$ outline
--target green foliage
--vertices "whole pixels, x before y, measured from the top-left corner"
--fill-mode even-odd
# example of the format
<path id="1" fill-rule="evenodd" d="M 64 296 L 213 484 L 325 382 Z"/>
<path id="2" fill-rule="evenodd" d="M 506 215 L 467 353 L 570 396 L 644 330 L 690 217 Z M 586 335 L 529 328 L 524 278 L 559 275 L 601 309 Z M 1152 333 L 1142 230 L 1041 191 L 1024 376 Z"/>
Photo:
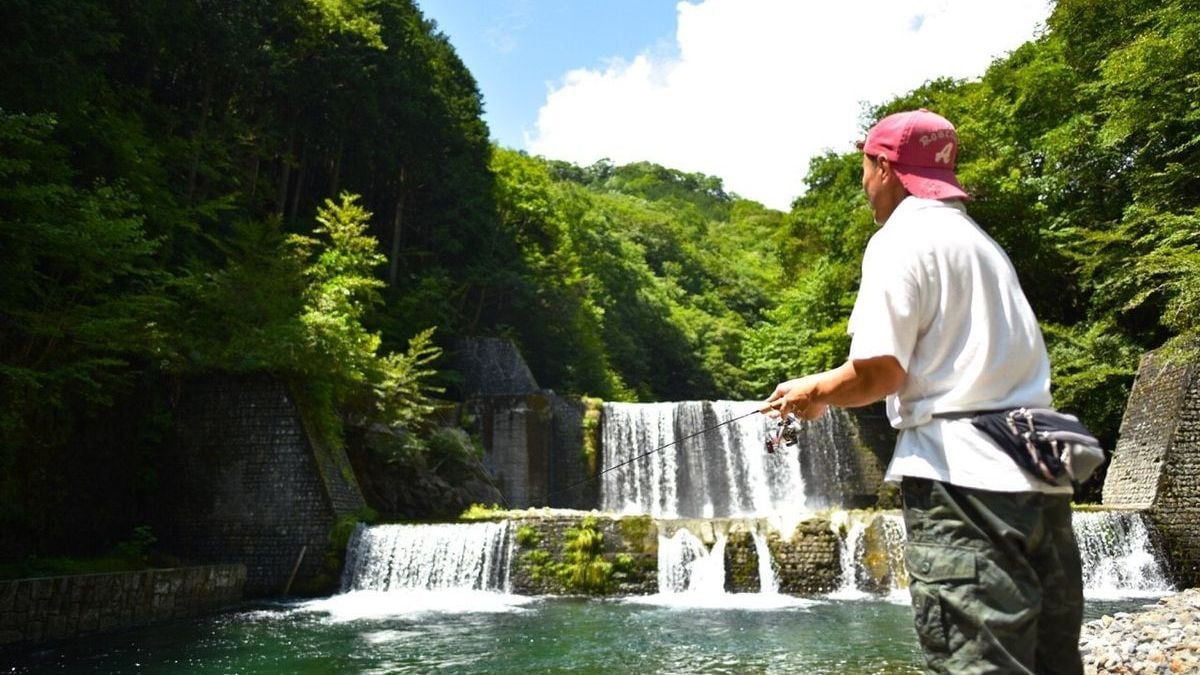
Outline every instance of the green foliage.
<path id="1" fill-rule="evenodd" d="M 585 169 L 496 148 L 492 165 L 497 179 L 496 204 L 521 253 L 526 286 L 517 285 L 513 308 L 522 312 L 507 331 L 519 342 L 539 382 L 556 390 L 595 395 L 610 400 L 651 400 L 762 395 L 747 388 L 741 350 L 749 326 L 774 304 L 767 290 L 779 277 L 776 259 L 776 232 L 782 225 L 782 215 L 725 193 L 718 179 L 643 163 L 619 167 L 603 163 Z"/>
<path id="2" fill-rule="evenodd" d="M 1072 327 L 1049 325 L 1043 327 L 1051 360 L 1054 403 L 1061 409 L 1085 416 L 1091 431 L 1096 434 L 1104 446 L 1110 450 L 1114 447 L 1128 397 L 1128 393 L 1138 366 L 1139 350 L 1110 324 L 1098 323 L 1089 326 L 1085 324 Z"/>
<path id="3" fill-rule="evenodd" d="M 781 295 L 779 306 L 767 313 L 767 319 L 754 328 L 743 347 L 748 374 L 759 390 L 770 391 L 776 383 L 802 373 L 810 373 L 834 367 L 844 360 L 849 347 L 849 337 L 846 331 L 846 323 L 856 290 L 856 268 L 822 259 L 816 263 L 811 271 Z"/>
<path id="4" fill-rule="evenodd" d="M 134 528 L 132 535 L 128 540 L 118 543 L 117 550 L 121 556 L 131 559 L 145 561 L 150 547 L 159 540 L 153 533 L 151 527 L 147 525 L 142 525 Z"/>
<path id="5" fill-rule="evenodd" d="M 377 22 L 377 17 L 372 16 L 366 8 L 370 4 L 362 0 L 306 0 L 317 16 L 319 25 L 327 30 L 330 34 L 343 33 L 359 38 L 366 44 L 379 49 L 386 49 L 381 39 L 381 27 Z"/>
<path id="6" fill-rule="evenodd" d="M 85 557 L 72 557 L 56 556 L 48 557 L 30 556 L 22 560 L 0 563 L 0 579 L 59 576 L 135 571 L 152 567 L 177 566 L 179 561 L 154 550 L 153 546 L 158 540 L 148 525 L 135 526 L 128 537 L 101 555 Z"/>
<path id="7" fill-rule="evenodd" d="M 585 408 L 581 423 L 582 442 L 581 447 L 587 476 L 596 476 L 599 469 L 600 442 L 600 424 L 603 401 L 597 398 L 584 397 L 583 402 Z"/>
<path id="8" fill-rule="evenodd" d="M 1176 358 L 1194 358 L 1200 351 L 1200 239 L 1200 180 L 1193 169 L 1200 160 L 1200 116 L 1195 105 L 1200 61 L 1191 45 L 1200 25 L 1200 15 L 1189 2 L 1150 3 L 1138 0 L 1109 3 L 1075 0 L 1056 3 L 1047 33 L 994 63 L 978 81 L 938 79 L 872 108 L 865 125 L 891 112 L 923 106 L 943 114 L 956 123 L 963 144 L 957 173 L 974 198 L 968 208 L 975 218 L 1008 252 L 1044 329 L 1052 359 L 1055 404 L 1076 413 L 1112 447 L 1138 359 L 1143 350 L 1164 346 Z M 846 352 L 845 324 L 857 284 L 859 257 L 873 229 L 861 195 L 858 152 L 814 158 L 806 182 L 809 189 L 794 204 L 779 248 L 789 279 L 778 301 L 742 342 L 742 365 L 757 389 L 782 379 L 836 365 Z"/>
<path id="9" fill-rule="evenodd" d="M 459 517 L 462 520 L 490 520 L 502 518 L 507 511 L 506 509 L 498 504 L 487 505 L 475 503 L 470 505 Z"/>
<path id="10" fill-rule="evenodd" d="M 55 440 L 63 430 L 38 426 L 36 410 L 64 409 L 74 402 L 106 404 L 112 393 L 132 380 L 129 365 L 134 360 L 159 356 L 166 347 L 159 323 L 172 304 L 154 288 L 166 278 L 153 259 L 160 244 L 146 232 L 143 219 L 136 212 L 136 197 L 121 185 L 98 181 L 78 188 L 52 139 L 59 122 L 54 115 L 11 113 L 0 107 L 0 281 L 6 290 L 0 298 L 0 425 L 0 448 Z"/>
<path id="11" fill-rule="evenodd" d="M 520 560 L 527 570 L 532 580 L 537 581 L 544 579 L 555 579 L 560 565 L 554 561 L 550 553 L 541 549 L 533 549 L 522 553 Z"/>
<path id="12" fill-rule="evenodd" d="M 564 562 L 557 571 L 558 577 L 568 590 L 587 593 L 605 593 L 609 589 L 614 565 L 603 558 L 604 537 L 597 527 L 597 522 L 594 516 L 585 516 L 578 525 L 567 529 L 565 534 L 564 553 Z"/>
<path id="13" fill-rule="evenodd" d="M 466 464 L 481 461 L 484 455 L 484 450 L 480 445 L 476 444 L 467 432 L 461 428 L 449 427 L 442 427 L 433 432 L 429 440 L 429 454 L 431 461 L 436 462 L 451 461 Z"/>
<path id="14" fill-rule="evenodd" d="M 69 439 L 136 382 L 206 371 L 269 372 L 286 377 L 326 441 L 336 444 L 343 420 L 396 426 L 397 459 L 468 462 L 478 449 L 458 433 L 431 428 L 432 397 L 458 382 L 439 357 L 459 336 L 505 336 L 517 341 L 541 385 L 563 393 L 626 400 L 762 397 L 781 379 L 836 365 L 846 354 L 845 325 L 857 285 L 862 251 L 875 228 L 861 193 L 859 153 L 831 153 L 812 159 L 801 195 L 785 215 L 727 192 L 718 178 L 649 164 L 575 166 L 490 146 L 477 85 L 449 43 L 411 0 L 306 0 L 290 3 L 114 3 L 95 0 L 10 2 L 0 29 L 7 50 L 0 64 L 0 393 L 0 532 L 39 532 L 35 495 L 83 454 Z M 963 140 L 959 174 L 974 198 L 970 211 L 1010 255 L 1045 331 L 1054 360 L 1055 400 L 1111 439 L 1138 353 L 1163 346 L 1180 358 L 1193 357 L 1200 342 L 1200 98 L 1200 14 L 1189 0 L 1059 0 L 1044 34 L 995 62 L 980 80 L 937 79 L 870 108 L 865 124 L 895 110 L 924 105 L 953 119 Z"/>
<path id="15" fill-rule="evenodd" d="M 536 548 L 541 541 L 541 536 L 535 528 L 527 525 L 520 526 L 516 533 L 515 540 L 518 545 L 523 548 Z"/>
<path id="16" fill-rule="evenodd" d="M 625 545 L 643 553 L 652 553 L 656 551 L 657 543 L 657 528 L 653 519 L 647 515 L 622 517 L 619 521 L 623 538 Z"/>

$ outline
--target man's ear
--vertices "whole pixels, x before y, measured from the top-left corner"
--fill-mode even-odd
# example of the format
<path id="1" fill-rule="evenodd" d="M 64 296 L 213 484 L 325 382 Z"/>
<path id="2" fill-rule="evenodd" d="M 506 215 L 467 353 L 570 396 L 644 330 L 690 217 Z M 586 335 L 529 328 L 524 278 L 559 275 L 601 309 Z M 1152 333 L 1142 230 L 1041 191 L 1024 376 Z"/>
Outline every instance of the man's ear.
<path id="1" fill-rule="evenodd" d="M 890 164 L 890 162 L 885 156 L 879 156 L 876 165 L 881 174 L 881 177 L 884 181 L 888 181 L 895 177 L 895 175 Z"/>

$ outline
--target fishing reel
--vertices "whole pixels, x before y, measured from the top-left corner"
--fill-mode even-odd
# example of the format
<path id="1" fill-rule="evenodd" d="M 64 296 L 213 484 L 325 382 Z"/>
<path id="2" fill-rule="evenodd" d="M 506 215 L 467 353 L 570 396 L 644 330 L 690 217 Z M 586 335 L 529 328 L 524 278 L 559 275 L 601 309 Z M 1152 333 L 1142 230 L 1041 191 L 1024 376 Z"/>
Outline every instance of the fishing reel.
<path id="1" fill-rule="evenodd" d="M 767 453 L 772 454 L 777 450 L 785 446 L 790 446 L 795 445 L 798 441 L 801 429 L 799 422 L 793 415 L 789 414 L 779 420 L 777 428 L 773 437 L 769 437 L 765 442 L 765 449 Z"/>

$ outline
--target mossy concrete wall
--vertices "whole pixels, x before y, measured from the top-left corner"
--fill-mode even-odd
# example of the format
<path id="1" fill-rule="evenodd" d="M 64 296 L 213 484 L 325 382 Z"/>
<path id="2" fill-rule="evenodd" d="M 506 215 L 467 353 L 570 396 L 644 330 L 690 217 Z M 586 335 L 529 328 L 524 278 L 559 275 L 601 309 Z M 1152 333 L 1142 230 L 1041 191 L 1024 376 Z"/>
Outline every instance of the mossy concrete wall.
<path id="1" fill-rule="evenodd" d="M 581 513 L 577 515 L 559 515 L 513 519 L 513 535 L 516 539 L 510 579 L 513 593 L 526 595 L 577 594 L 645 595 L 657 592 L 657 531 L 654 521 L 648 516 L 620 516 Z M 582 527 L 585 518 L 594 519 L 596 530 L 603 535 L 602 560 L 612 566 L 610 581 L 603 589 L 586 589 L 570 586 L 558 572 L 567 561 L 565 547 L 568 529 Z"/>
<path id="2" fill-rule="evenodd" d="M 0 581 L 0 647 L 23 648 L 43 643 L 196 616 L 225 608 L 241 601 L 247 569 L 242 565 L 219 565 L 215 566 L 148 570 L 131 572 L 6 580 Z"/>
<path id="3" fill-rule="evenodd" d="M 680 529 L 687 529 L 710 548 L 718 536 L 725 536 L 725 592 L 753 593 L 761 591 L 758 554 L 753 532 L 765 532 L 779 591 L 795 595 L 814 595 L 830 592 L 840 586 L 840 540 L 832 530 L 828 518 L 814 517 L 801 522 L 792 532 L 783 537 L 765 521 L 731 519 L 655 520 L 648 516 L 619 516 L 593 512 L 574 515 L 555 513 L 551 515 L 522 517 L 513 520 L 514 554 L 510 579 L 513 593 L 531 595 L 558 594 L 601 594 L 594 590 L 570 588 L 556 572 L 566 560 L 564 548 L 568 529 L 580 527 L 585 518 L 592 518 L 603 537 L 603 560 L 613 565 L 611 582 L 602 593 L 617 595 L 644 595 L 658 592 L 658 540 L 660 535 L 670 536 Z"/>
<path id="4" fill-rule="evenodd" d="M 1187 588 L 1200 585 L 1200 463 L 1200 366 L 1189 363 L 1171 363 L 1162 354 L 1151 352 L 1143 357 L 1130 396 L 1104 485 L 1102 502 L 1105 506 L 1145 510 L 1150 515 L 1163 539 L 1176 583 Z"/>
<path id="5" fill-rule="evenodd" d="M 586 408 L 581 400 L 561 397 L 549 391 L 515 395 L 494 395 L 474 398 L 463 404 L 485 448 L 484 465 L 491 473 L 504 496 L 506 508 L 545 507 L 591 509 L 598 503 L 598 484 L 588 478 L 593 470 L 584 451 L 584 423 Z"/>

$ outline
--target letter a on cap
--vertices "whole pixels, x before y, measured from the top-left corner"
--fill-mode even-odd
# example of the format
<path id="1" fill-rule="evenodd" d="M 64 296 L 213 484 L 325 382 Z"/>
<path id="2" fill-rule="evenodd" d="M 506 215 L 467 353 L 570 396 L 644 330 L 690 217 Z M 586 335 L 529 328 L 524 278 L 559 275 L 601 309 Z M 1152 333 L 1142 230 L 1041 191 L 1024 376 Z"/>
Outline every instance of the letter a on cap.
<path id="1" fill-rule="evenodd" d="M 935 155 L 935 160 L 948 165 L 951 164 L 954 147 L 954 142 L 949 142 Z"/>

